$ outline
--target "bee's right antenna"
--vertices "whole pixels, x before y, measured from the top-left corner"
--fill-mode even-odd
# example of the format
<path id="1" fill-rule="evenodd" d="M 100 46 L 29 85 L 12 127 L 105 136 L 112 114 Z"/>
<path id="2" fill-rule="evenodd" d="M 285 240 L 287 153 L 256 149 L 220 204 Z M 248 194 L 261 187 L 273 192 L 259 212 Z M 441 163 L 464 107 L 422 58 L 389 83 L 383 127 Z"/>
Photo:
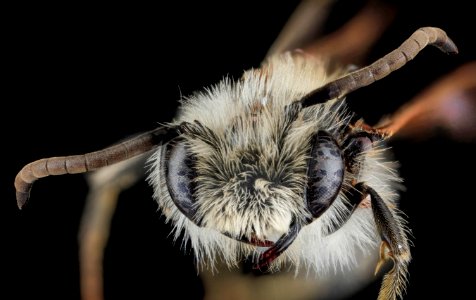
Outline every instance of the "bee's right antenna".
<path id="1" fill-rule="evenodd" d="M 79 155 L 45 158 L 30 163 L 23 167 L 17 175 L 15 181 L 16 194 L 18 207 L 21 209 L 26 203 L 29 197 L 30 191 L 33 184 L 37 179 L 52 175 L 58 175 L 84 173 L 96 170 L 100 168 L 120 162 L 146 152 L 154 148 L 159 145 L 167 142 L 171 139 L 178 135 L 177 128 L 172 128 L 160 127 L 153 130 L 149 131 L 110 147 L 97 151 Z"/>
<path id="2" fill-rule="evenodd" d="M 306 107 L 325 102 L 332 99 L 341 98 L 351 92 L 368 85 L 387 76 L 392 72 L 400 68 L 415 57 L 420 51 L 428 45 L 432 45 L 449 54 L 458 54 L 458 49 L 454 43 L 446 34 L 443 30 L 435 27 L 422 27 L 414 32 L 401 46 L 386 55 L 368 66 L 353 72 L 329 83 L 313 91 L 300 100 L 302 107 Z"/>

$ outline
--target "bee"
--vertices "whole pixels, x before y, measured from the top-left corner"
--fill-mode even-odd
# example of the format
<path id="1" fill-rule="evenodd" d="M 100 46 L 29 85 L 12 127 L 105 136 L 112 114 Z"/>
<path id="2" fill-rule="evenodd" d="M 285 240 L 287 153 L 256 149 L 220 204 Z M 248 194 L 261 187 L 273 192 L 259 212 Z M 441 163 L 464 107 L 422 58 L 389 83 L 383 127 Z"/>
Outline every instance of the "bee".
<path id="1" fill-rule="evenodd" d="M 33 182 L 47 176 L 89 172 L 145 154 L 150 155 L 148 180 L 154 190 L 154 197 L 167 220 L 173 223 L 176 237 L 182 234 L 192 247 L 198 264 L 213 269 L 216 261 L 224 261 L 229 268 L 249 260 L 255 270 L 277 272 L 290 264 L 299 272 L 313 272 L 318 274 L 355 265 L 355 250 L 370 250 L 380 243 L 380 259 L 376 267 L 376 274 L 388 260 L 393 261 L 393 267 L 384 276 L 378 299 L 395 299 L 402 296 L 407 280 L 407 268 L 411 258 L 406 222 L 397 206 L 400 178 L 385 142 L 400 128 L 390 123 L 376 127 L 371 126 L 356 117 L 345 105 L 345 95 L 381 79 L 402 67 L 429 44 L 448 54 L 458 53 L 457 48 L 443 30 L 433 27 L 422 27 L 416 31 L 395 50 L 368 66 L 351 72 L 341 68 L 330 72 L 327 60 L 298 51 L 292 51 L 269 57 L 260 68 L 246 71 L 238 82 L 226 79 L 214 87 L 195 94 L 184 100 L 174 121 L 105 149 L 81 155 L 45 158 L 28 164 L 15 177 L 17 203 L 21 209 L 28 201 Z"/>

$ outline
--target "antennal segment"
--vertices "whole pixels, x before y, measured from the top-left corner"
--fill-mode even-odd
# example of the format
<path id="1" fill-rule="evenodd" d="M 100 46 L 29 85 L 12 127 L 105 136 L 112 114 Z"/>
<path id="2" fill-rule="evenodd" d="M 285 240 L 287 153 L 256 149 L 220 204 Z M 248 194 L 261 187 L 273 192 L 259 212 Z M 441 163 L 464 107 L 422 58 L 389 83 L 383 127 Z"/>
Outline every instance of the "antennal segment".
<path id="1" fill-rule="evenodd" d="M 176 128 L 169 128 L 159 127 L 159 128 L 149 131 L 115 145 L 101 150 L 80 155 L 45 158 L 30 163 L 24 166 L 16 176 L 15 181 L 17 204 L 20 209 L 26 204 L 33 184 L 37 179 L 52 175 L 58 175 L 84 173 L 123 161 L 148 151 L 154 148 L 161 143 L 166 142 L 178 135 Z"/>
<path id="2" fill-rule="evenodd" d="M 348 74 L 325 85 L 313 91 L 300 100 L 303 107 L 306 107 L 325 102 L 335 98 L 341 98 L 351 92 L 363 87 L 371 84 L 385 77 L 394 71 L 402 67 L 411 60 L 423 49 L 428 45 L 434 46 L 448 54 L 457 54 L 458 50 L 455 44 L 446 34 L 443 30 L 435 27 L 422 27 L 414 32 L 408 39 L 401 44 L 402 45 L 370 65 Z"/>

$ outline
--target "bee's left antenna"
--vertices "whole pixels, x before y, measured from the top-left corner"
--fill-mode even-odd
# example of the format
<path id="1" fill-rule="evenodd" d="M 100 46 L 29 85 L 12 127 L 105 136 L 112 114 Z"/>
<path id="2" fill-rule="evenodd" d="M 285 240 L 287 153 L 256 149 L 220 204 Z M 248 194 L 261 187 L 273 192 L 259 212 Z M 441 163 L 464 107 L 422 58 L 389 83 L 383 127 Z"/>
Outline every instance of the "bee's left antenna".
<path id="1" fill-rule="evenodd" d="M 96 170 L 100 168 L 120 162 L 149 151 L 159 145 L 167 142 L 178 135 L 178 128 L 172 127 L 160 127 L 155 129 L 141 134 L 107 148 L 101 150 L 79 155 L 55 157 L 41 159 L 30 163 L 24 166 L 17 175 L 14 182 L 16 193 L 17 204 L 20 209 L 25 205 L 29 198 L 31 188 L 33 184 L 37 179 L 52 175 L 59 175 L 83 173 Z"/>
<path id="2" fill-rule="evenodd" d="M 360 88 L 371 84 L 385 77 L 394 71 L 402 67 L 428 45 L 432 45 L 444 52 L 450 54 L 457 54 L 458 50 L 453 41 L 448 37 L 444 31 L 439 28 L 433 27 L 422 27 L 414 32 L 412 35 L 397 48 L 365 68 L 362 68 L 335 80 L 324 85 L 308 94 L 300 101 L 303 107 L 306 107 L 325 102 L 332 99 L 345 97 L 347 94 Z"/>

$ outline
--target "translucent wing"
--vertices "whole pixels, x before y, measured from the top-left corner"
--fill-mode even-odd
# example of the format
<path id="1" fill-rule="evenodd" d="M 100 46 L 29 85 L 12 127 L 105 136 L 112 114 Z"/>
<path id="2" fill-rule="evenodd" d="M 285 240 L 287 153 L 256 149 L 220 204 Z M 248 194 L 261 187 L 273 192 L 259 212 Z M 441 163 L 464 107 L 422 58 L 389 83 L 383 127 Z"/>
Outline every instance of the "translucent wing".
<path id="1" fill-rule="evenodd" d="M 377 126 L 380 130 L 385 131 L 397 138 L 421 138 L 428 137 L 435 134 L 438 130 L 444 132 L 454 139 L 462 141 L 474 141 L 476 138 L 476 60 L 465 64 L 442 78 L 431 85 L 409 102 L 403 106 L 391 116 L 383 120 Z"/>

